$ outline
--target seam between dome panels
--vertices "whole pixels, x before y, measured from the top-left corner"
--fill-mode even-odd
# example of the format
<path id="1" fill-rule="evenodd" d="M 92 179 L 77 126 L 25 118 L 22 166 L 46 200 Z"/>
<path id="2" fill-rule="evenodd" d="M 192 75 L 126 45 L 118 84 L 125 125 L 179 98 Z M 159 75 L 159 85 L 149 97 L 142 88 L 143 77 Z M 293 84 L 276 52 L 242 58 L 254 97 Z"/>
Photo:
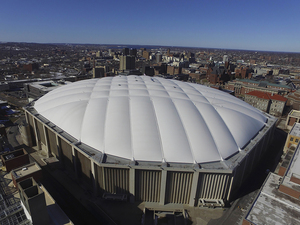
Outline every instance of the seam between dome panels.
<path id="1" fill-rule="evenodd" d="M 80 128 L 80 140 L 78 141 L 81 141 L 82 137 L 82 130 L 83 126 L 86 116 L 87 108 L 88 108 L 91 97 L 91 96 L 96 85 L 95 84 L 99 81 L 95 82 L 93 87 L 90 93 L 90 95 L 87 101 L 86 107 L 84 113 L 82 121 Z"/>
<path id="2" fill-rule="evenodd" d="M 183 122 L 182 117 L 179 112 L 177 107 L 176 106 L 176 105 L 172 99 L 171 99 L 173 104 L 176 109 L 176 111 L 183 127 L 185 133 L 190 149 L 193 159 L 194 163 L 195 164 L 199 163 L 197 162 L 195 157 L 194 150 L 192 147 L 190 139 L 186 131 L 187 131 L 187 130 Z M 182 92 L 183 93 L 187 96 L 190 101 L 194 105 L 193 101 L 192 101 L 182 88 L 176 83 L 172 80 L 173 83 L 178 87 L 179 87 Z M 179 100 L 186 101 L 185 99 L 181 99 Z M 197 107 L 196 110 L 198 111 Z"/>
<path id="3" fill-rule="evenodd" d="M 110 85 L 109 92 L 107 98 L 107 102 L 104 118 L 103 135 L 103 148 L 102 153 L 105 154 L 107 153 L 105 151 L 106 147 L 106 135 L 105 135 L 106 133 L 107 115 L 108 108 L 109 104 L 109 100 L 111 92 L 111 86 L 113 78 L 111 78 L 110 81 Z M 100 82 L 100 79 L 99 80 Z"/>
<path id="4" fill-rule="evenodd" d="M 148 85 L 144 82 L 144 78 L 143 80 L 144 84 L 148 93 L 149 99 L 151 103 L 152 106 L 155 119 L 156 127 L 157 131 L 159 135 L 158 136 L 160 144 L 160 150 L 162 158 L 162 163 L 166 162 L 165 161 L 164 153 L 163 148 L 162 140 L 161 137 L 161 133 L 159 127 L 157 118 L 156 113 L 155 107 L 153 102 L 152 95 L 151 97 L 147 86 Z"/>
<path id="5" fill-rule="evenodd" d="M 215 139 L 213 134 L 212 134 L 211 130 L 207 124 L 207 123 L 202 114 L 198 109 L 198 108 L 194 102 L 194 101 L 191 100 L 194 104 L 197 109 L 203 120 L 206 125 L 207 129 L 208 129 L 211 136 L 213 140 L 220 157 L 221 161 L 225 161 L 224 160 L 221 153 L 220 152 L 218 145 L 216 143 L 216 139 Z M 209 104 L 210 102 L 210 104 L 215 110 L 216 111 L 215 107 L 211 104 L 211 103 L 201 92 L 191 85 L 190 86 L 197 91 L 200 95 L 206 99 Z M 234 142 L 236 143 L 235 139 L 233 137 Z M 225 124 L 227 129 L 228 129 L 227 125 Z M 223 119 L 221 118 L 223 122 L 224 123 Z M 220 117 L 219 113 L 218 114 Z"/>
<path id="6" fill-rule="evenodd" d="M 176 110 L 176 112 L 180 121 L 182 125 L 182 127 L 184 131 L 185 137 L 186 135 L 187 142 L 189 146 L 190 151 L 193 158 L 194 163 L 196 162 L 197 163 L 194 156 L 193 150 L 192 150 L 190 141 L 186 132 L 185 125 L 184 127 L 183 122 L 176 106 L 176 105 L 173 100 L 168 91 L 168 89 L 167 91 L 165 87 L 159 80 L 159 82 L 167 93 L 173 105 Z M 177 84 L 172 81 L 172 83 L 178 87 L 180 87 Z M 171 81 L 170 82 L 171 84 Z"/>

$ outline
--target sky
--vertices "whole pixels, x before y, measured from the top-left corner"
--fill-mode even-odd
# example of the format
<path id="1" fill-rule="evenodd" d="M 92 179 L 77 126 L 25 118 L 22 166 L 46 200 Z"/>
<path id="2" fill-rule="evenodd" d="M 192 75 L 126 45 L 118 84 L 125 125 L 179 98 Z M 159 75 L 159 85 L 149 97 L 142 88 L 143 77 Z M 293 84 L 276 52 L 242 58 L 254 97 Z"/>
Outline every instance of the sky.
<path id="1" fill-rule="evenodd" d="M 236 49 L 293 52 L 300 52 L 300 18 L 299 14 L 300 0 L 159 0 L 27 0 L 0 0 L 0 42 L 67 43 L 142 45 L 152 45 Z"/>

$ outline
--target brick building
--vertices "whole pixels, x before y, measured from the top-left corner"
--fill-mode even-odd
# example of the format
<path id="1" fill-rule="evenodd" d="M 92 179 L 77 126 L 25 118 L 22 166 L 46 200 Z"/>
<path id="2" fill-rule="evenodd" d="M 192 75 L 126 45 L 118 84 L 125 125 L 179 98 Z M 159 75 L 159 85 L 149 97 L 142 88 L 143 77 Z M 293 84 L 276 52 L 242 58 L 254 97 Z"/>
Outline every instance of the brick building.
<path id="1" fill-rule="evenodd" d="M 149 52 L 145 50 L 143 52 L 143 58 L 146 58 L 144 59 L 149 60 L 150 56 L 150 52 Z"/>
<path id="2" fill-rule="evenodd" d="M 168 65 L 167 68 L 167 74 L 173 75 L 180 74 L 181 74 L 182 68 L 181 67 L 177 67 Z"/>
<path id="3" fill-rule="evenodd" d="M 245 102 L 246 102 L 255 107 L 263 111 L 275 116 L 281 116 L 285 107 L 287 100 L 288 99 L 280 95 L 274 94 L 268 94 L 263 92 L 257 91 L 253 91 L 246 94 L 245 95 Z"/>
<path id="4" fill-rule="evenodd" d="M 208 81 L 212 84 L 222 84 L 230 80 L 231 72 L 226 67 L 222 66 L 215 66 L 211 68 L 208 68 L 207 71 L 207 77 Z"/>
<path id="5" fill-rule="evenodd" d="M 287 96 L 288 100 L 287 105 L 292 106 L 292 108 L 296 110 L 300 110 L 300 90 L 298 90 L 296 91 L 291 93 Z"/>
<path id="6" fill-rule="evenodd" d="M 245 102 L 246 102 L 251 105 L 258 109 L 259 109 L 265 112 L 268 112 L 270 107 L 270 100 L 269 96 L 265 93 L 257 91 L 253 91 L 251 92 L 246 94 L 245 97 Z"/>
<path id="7" fill-rule="evenodd" d="M 246 78 L 251 79 L 252 77 L 253 69 L 252 69 L 248 67 L 242 67 L 244 66 L 235 68 L 235 76 L 236 78 L 240 78 L 244 79 Z"/>
<path id="8" fill-rule="evenodd" d="M 39 64 L 37 63 L 31 63 L 27 64 L 24 64 L 23 67 L 24 70 L 31 72 L 35 70 L 38 70 L 39 68 Z"/>
<path id="9" fill-rule="evenodd" d="M 257 81 L 246 79 L 237 79 L 235 80 L 226 82 L 224 90 L 225 89 L 230 90 L 235 92 L 235 96 L 243 96 L 248 93 L 252 91 L 258 91 L 270 94 L 276 94 L 285 95 L 291 92 L 292 92 L 293 88 L 291 86 L 278 84 L 271 83 L 264 81 Z"/>

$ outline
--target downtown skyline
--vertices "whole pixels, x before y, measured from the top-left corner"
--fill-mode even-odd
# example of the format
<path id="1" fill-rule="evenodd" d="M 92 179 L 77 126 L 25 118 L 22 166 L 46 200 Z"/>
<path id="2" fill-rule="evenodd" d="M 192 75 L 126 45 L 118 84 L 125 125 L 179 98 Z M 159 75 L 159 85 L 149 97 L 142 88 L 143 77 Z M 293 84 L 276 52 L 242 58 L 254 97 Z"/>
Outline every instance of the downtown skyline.
<path id="1" fill-rule="evenodd" d="M 266 0 L 262 1 L 244 1 L 232 0 L 222 1 L 218 0 L 206 1 L 183 0 L 147 1 L 138 1 L 134 0 L 122 1 L 117 0 L 103 1 L 88 0 L 83 2 L 78 0 L 50 1 L 41 1 L 31 0 L 27 1 L 14 0 L 1 3 L 0 26 L 0 42 L 65 43 L 94 44 L 145 45 L 194 47 L 207 48 L 234 49 L 263 51 L 300 52 L 300 47 L 298 39 L 300 35 L 299 24 L 299 17 L 297 17 L 297 10 L 300 6 L 300 2 L 293 0 L 287 2 Z"/>

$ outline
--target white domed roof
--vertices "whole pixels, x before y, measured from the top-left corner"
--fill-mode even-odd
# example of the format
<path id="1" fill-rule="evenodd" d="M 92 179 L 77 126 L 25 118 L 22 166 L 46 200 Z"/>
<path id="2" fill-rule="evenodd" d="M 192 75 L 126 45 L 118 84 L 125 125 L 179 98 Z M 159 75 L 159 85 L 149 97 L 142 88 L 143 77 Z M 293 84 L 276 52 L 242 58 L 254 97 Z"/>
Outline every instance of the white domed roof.
<path id="1" fill-rule="evenodd" d="M 104 153 L 132 160 L 143 161 L 190 163 L 200 163 L 218 161 L 225 159 L 241 150 L 260 130 L 264 126 L 267 119 L 265 115 L 248 104 L 224 92 L 200 85 L 173 80 L 143 76 L 130 75 L 86 80 L 73 83 L 53 90 L 36 101 L 34 107 L 38 113 L 80 141 Z"/>

